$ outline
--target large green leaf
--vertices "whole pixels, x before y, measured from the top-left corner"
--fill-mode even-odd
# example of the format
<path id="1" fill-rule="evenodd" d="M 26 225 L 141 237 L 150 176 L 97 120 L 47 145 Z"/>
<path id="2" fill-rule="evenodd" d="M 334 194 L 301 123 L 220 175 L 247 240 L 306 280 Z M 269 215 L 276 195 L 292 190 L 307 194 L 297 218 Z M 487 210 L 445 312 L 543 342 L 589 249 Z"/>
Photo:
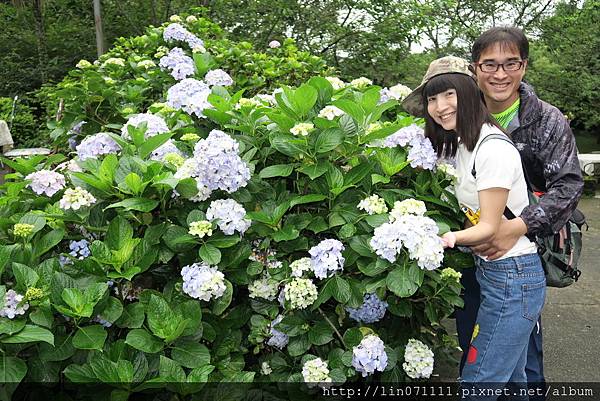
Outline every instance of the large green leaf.
<path id="1" fill-rule="evenodd" d="M 123 312 L 120 318 L 116 322 L 116 326 L 124 328 L 141 328 L 145 318 L 143 303 L 137 302 L 135 303 L 129 304 L 124 307 Z"/>
<path id="2" fill-rule="evenodd" d="M 47 233 L 43 236 L 33 243 L 33 257 L 37 258 L 49 251 L 53 248 L 60 243 L 63 238 L 65 233 L 63 229 L 56 229 Z"/>
<path id="3" fill-rule="evenodd" d="M 325 153 L 331 151 L 340 145 L 344 142 L 345 135 L 343 131 L 337 128 L 334 128 L 325 130 L 318 134 L 315 143 L 315 151 L 318 153 Z"/>
<path id="4" fill-rule="evenodd" d="M 11 335 L 19 332 L 24 328 L 27 321 L 25 318 L 20 318 L 10 319 L 6 317 L 2 317 L 0 320 L 0 334 L 6 334 Z"/>
<path id="5" fill-rule="evenodd" d="M 306 148 L 305 142 L 301 139 L 299 139 L 290 134 L 276 134 L 270 138 L 271 146 L 278 151 L 283 154 L 290 157 L 298 158 L 305 152 Z"/>
<path id="6" fill-rule="evenodd" d="M 221 297 L 217 298 L 213 306 L 212 311 L 215 315 L 219 315 L 223 313 L 231 303 L 233 294 L 233 289 L 232 285 L 228 280 L 224 280 L 226 287 L 226 289 L 224 293 Z"/>
<path id="7" fill-rule="evenodd" d="M 0 383 L 19 383 L 25 376 L 27 372 L 27 364 L 22 360 L 16 357 L 8 356 L 4 352 L 0 357 Z"/>
<path id="8" fill-rule="evenodd" d="M 78 330 L 73 338 L 73 346 L 78 349 L 97 350 L 101 350 L 107 337 L 107 333 L 102 325 L 93 325 L 89 326 L 83 327 Z"/>
<path id="9" fill-rule="evenodd" d="M 159 201 L 145 198 L 128 198 L 124 200 L 113 204 L 112 204 L 105 208 L 106 209 L 122 207 L 126 211 L 133 210 L 143 212 L 149 212 L 155 209 L 159 205 Z"/>
<path id="10" fill-rule="evenodd" d="M 211 359 L 209 350 L 205 345 L 192 341 L 187 340 L 185 341 L 179 341 L 172 347 L 171 354 L 172 358 L 183 366 L 189 368 L 198 368 L 209 364 Z"/>
<path id="11" fill-rule="evenodd" d="M 313 180 L 319 177 L 325 173 L 329 169 L 330 163 L 323 161 L 319 161 L 317 164 L 305 165 L 297 169 L 300 172 L 307 175 Z"/>
<path id="12" fill-rule="evenodd" d="M 15 277 L 17 284 L 18 288 L 25 290 L 31 287 L 34 287 L 38 280 L 39 276 L 33 269 L 25 265 L 18 263 L 13 263 L 13 273 Z"/>
<path id="13" fill-rule="evenodd" d="M 146 139 L 143 144 L 139 146 L 138 150 L 140 157 L 144 159 L 148 157 L 150 153 L 160 146 L 164 144 L 173 134 L 168 132 L 166 133 L 159 134 Z"/>
<path id="14" fill-rule="evenodd" d="M 390 272 L 387 277 L 386 282 L 387 287 L 398 296 L 402 298 L 411 296 L 416 292 L 422 283 L 424 276 L 424 272 L 414 263 L 410 263 L 398 267 Z"/>
<path id="15" fill-rule="evenodd" d="M 210 265 L 216 265 L 220 262 L 221 258 L 221 253 L 219 249 L 210 243 L 206 243 L 201 246 L 199 251 L 199 255 L 202 260 Z"/>
<path id="16" fill-rule="evenodd" d="M 54 345 L 54 335 L 47 329 L 38 326 L 32 325 L 26 325 L 22 330 L 17 333 L 7 337 L 1 339 L 0 342 L 5 343 L 16 344 L 36 342 L 45 342 L 49 344 Z"/>
<path id="17" fill-rule="evenodd" d="M 332 288 L 331 292 L 333 297 L 340 303 L 347 303 L 351 296 L 351 290 L 350 286 L 346 280 L 339 276 L 335 276 L 331 279 L 333 280 Z"/>
<path id="18" fill-rule="evenodd" d="M 155 353 L 160 352 L 163 348 L 163 341 L 154 336 L 143 329 L 134 329 L 128 333 L 126 338 L 125 343 L 136 349 L 140 350 L 147 353 Z"/>
<path id="19" fill-rule="evenodd" d="M 286 177 L 291 174 L 293 170 L 293 166 L 289 164 L 281 164 L 277 165 L 273 165 L 266 167 L 259 172 L 259 177 L 263 179 L 274 177 Z"/>

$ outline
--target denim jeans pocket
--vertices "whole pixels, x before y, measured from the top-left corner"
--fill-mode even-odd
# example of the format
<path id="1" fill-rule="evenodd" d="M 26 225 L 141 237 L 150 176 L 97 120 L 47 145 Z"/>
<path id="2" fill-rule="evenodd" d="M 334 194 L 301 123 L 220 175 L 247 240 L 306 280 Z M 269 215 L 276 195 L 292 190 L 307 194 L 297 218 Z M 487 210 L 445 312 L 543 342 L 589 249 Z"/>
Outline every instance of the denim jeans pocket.
<path id="1" fill-rule="evenodd" d="M 546 282 L 545 279 L 543 281 L 532 284 L 522 284 L 522 316 L 527 319 L 533 321 L 537 321 L 544 305 L 546 288 Z"/>

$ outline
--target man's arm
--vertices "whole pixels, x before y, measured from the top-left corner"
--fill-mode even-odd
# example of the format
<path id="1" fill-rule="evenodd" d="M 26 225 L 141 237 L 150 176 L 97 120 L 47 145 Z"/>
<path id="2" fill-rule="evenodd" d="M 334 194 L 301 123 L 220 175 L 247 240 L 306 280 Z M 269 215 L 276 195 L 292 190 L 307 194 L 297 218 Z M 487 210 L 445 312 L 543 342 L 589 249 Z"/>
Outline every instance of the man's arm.
<path id="1" fill-rule="evenodd" d="M 520 216 L 527 227 L 529 233 L 543 236 L 558 232 L 566 223 L 575 209 L 583 191 L 583 180 L 577 154 L 575 138 L 564 116 L 557 109 L 552 108 L 545 126 L 545 132 L 538 136 L 540 140 L 534 148 L 538 159 L 542 162 L 543 168 L 542 172 L 546 188 L 545 194 L 541 198 L 538 205 L 530 205 L 523 210 Z M 528 177 L 539 176 L 540 172 L 531 171 L 531 166 L 526 166 Z"/>

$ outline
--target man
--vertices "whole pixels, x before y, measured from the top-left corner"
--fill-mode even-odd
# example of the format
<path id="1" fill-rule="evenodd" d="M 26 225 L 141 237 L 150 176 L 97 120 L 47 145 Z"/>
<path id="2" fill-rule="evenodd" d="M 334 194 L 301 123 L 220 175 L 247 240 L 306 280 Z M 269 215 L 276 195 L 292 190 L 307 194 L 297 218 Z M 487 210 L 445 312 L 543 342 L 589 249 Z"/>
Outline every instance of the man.
<path id="1" fill-rule="evenodd" d="M 512 27 L 495 27 L 483 33 L 474 43 L 472 49 L 472 65 L 476 73 L 478 85 L 483 93 L 488 108 L 500 124 L 511 136 L 522 158 L 526 179 L 535 191 L 545 192 L 539 204 L 527 206 L 517 218 L 503 221 L 498 232 L 492 241 L 472 248 L 474 253 L 496 259 L 505 254 L 523 234 L 549 235 L 558 231 L 567 221 L 576 207 L 583 190 L 583 181 L 578 161 L 575 139 L 563 114 L 555 107 L 539 99 L 535 94 L 532 87 L 522 81 L 528 65 L 529 43 L 522 30 Z M 465 269 L 461 281 L 465 289 L 464 296 L 465 308 L 456 312 L 457 328 L 461 349 L 468 350 L 479 306 L 479 286 L 475 278 L 474 269 Z M 526 370 L 528 381 L 533 386 L 544 386 L 541 319 L 530 336 Z M 464 353 L 461 363 L 461 372 L 467 358 Z"/>

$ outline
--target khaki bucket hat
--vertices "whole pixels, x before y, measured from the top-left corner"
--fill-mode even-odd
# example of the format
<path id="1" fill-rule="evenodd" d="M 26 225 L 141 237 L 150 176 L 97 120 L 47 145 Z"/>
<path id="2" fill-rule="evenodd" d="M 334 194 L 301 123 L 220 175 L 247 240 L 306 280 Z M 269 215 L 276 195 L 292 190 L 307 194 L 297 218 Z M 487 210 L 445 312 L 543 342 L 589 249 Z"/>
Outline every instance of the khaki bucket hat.
<path id="1" fill-rule="evenodd" d="M 423 89 L 429 80 L 438 75 L 453 73 L 460 73 L 471 77 L 475 80 L 475 74 L 473 73 L 471 64 L 467 60 L 454 56 L 447 56 L 435 60 L 431 62 L 425 75 L 420 85 L 410 94 L 403 100 L 402 105 L 405 110 L 411 114 L 418 117 L 424 117 L 424 111 L 422 97 L 422 93 Z"/>

